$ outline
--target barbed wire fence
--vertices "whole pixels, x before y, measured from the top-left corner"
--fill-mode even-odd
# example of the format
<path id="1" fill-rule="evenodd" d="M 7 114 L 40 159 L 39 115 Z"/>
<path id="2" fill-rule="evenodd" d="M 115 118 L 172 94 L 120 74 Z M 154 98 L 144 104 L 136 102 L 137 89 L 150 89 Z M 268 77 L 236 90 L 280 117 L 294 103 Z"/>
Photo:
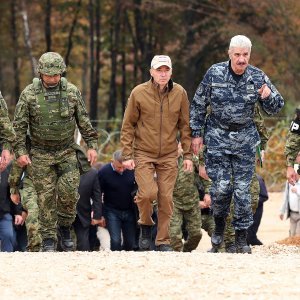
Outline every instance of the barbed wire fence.
<path id="1" fill-rule="evenodd" d="M 284 188 L 286 180 L 286 170 L 284 150 L 286 139 L 286 137 L 291 119 L 283 116 L 284 117 L 264 117 L 265 122 L 270 134 L 270 136 L 265 153 L 265 159 L 262 168 L 258 165 L 256 166 L 256 170 L 264 179 L 269 192 L 281 192 Z M 122 120 L 120 119 L 114 119 L 112 120 L 99 120 L 91 121 L 95 124 L 97 124 L 97 129 L 99 134 L 98 147 L 98 161 L 105 163 L 110 161 L 113 152 L 120 148 L 120 136 Z M 76 137 L 80 142 L 80 135 Z"/>

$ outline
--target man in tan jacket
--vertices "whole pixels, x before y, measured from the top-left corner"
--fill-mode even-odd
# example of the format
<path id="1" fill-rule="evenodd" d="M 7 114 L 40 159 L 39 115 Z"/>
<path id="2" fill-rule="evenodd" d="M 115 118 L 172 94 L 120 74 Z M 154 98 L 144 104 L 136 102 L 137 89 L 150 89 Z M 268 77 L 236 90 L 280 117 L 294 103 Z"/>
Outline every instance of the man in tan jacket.
<path id="1" fill-rule="evenodd" d="M 172 215 L 173 205 L 172 196 L 177 174 L 177 143 L 176 138 L 179 130 L 184 156 L 184 170 L 192 172 L 191 151 L 190 153 L 191 140 L 189 122 L 189 103 L 186 92 L 183 87 L 171 81 L 172 69 L 172 64 L 169 56 L 157 55 L 152 59 L 150 71 L 151 80 L 135 87 L 131 93 L 127 105 L 124 116 L 121 133 L 121 142 L 123 150 L 123 166 L 129 169 L 135 169 L 135 177 L 138 185 L 137 202 L 139 213 L 139 218 L 138 222 L 141 226 L 141 232 L 139 242 L 140 250 L 150 250 L 151 240 L 151 230 L 154 223 L 151 217 L 153 210 L 153 201 L 158 200 L 158 225 L 155 243 L 157 251 L 172 251 L 170 244 L 169 229 L 170 219 Z M 155 173 L 157 178 L 154 178 Z"/>

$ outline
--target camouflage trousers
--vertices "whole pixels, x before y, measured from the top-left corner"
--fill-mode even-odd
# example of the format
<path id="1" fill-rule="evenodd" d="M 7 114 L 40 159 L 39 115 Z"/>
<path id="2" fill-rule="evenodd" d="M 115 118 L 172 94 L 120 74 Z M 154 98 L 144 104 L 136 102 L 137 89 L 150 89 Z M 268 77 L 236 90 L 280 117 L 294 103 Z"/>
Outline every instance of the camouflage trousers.
<path id="1" fill-rule="evenodd" d="M 232 224 L 233 217 L 234 205 L 231 201 L 230 212 L 226 219 L 226 224 L 224 234 L 224 238 L 225 248 L 229 245 L 233 243 L 235 243 L 235 232 L 234 228 Z M 252 177 L 250 188 L 251 200 L 252 213 L 254 214 L 257 208 L 259 200 L 259 193 L 260 189 L 259 182 L 257 178 L 255 172 Z"/>
<path id="2" fill-rule="evenodd" d="M 201 216 L 202 224 L 201 228 L 206 231 L 210 238 L 215 229 L 215 224 L 214 219 L 212 215 L 213 214 L 202 214 Z"/>
<path id="3" fill-rule="evenodd" d="M 254 171 L 255 157 L 255 147 L 252 149 L 248 149 L 248 152 L 244 151 L 238 151 L 234 154 L 227 154 L 226 152 L 217 150 L 213 151 L 211 150 L 206 152 L 206 163 L 207 173 L 212 182 L 210 191 L 212 204 L 211 205 L 214 217 L 227 217 L 230 210 L 230 204 L 233 199 L 234 205 L 233 218 L 232 223 L 236 231 L 247 229 L 253 224 L 253 216 L 251 206 L 250 185 Z"/>
<path id="4" fill-rule="evenodd" d="M 39 211 L 37 201 L 37 195 L 31 177 L 26 176 L 23 181 L 23 187 L 20 191 L 21 199 L 23 207 L 27 210 L 28 215 L 26 219 L 27 238 L 28 238 L 27 250 L 31 252 L 39 252 L 41 244 L 41 239 L 39 223 Z"/>
<path id="5" fill-rule="evenodd" d="M 34 183 L 38 198 L 40 229 L 41 235 L 43 240 L 50 238 L 56 240 L 57 240 L 57 226 L 63 226 L 70 227 L 75 219 L 76 213 L 76 205 L 79 198 L 78 189 L 80 177 L 78 167 L 76 155 L 74 149 L 68 149 L 60 151 L 51 151 L 37 150 L 32 148 L 31 152 L 32 166 L 32 171 Z"/>
<path id="6" fill-rule="evenodd" d="M 186 211 L 181 209 L 178 209 L 175 205 L 170 223 L 170 239 L 171 239 L 170 243 L 174 251 L 178 251 L 189 252 L 196 249 L 200 241 L 202 236 L 201 229 L 201 216 L 199 206 L 197 203 L 192 209 Z M 188 237 L 185 243 L 183 245 L 182 238 L 183 237 L 182 228 L 183 220 L 185 220 L 186 229 L 188 234 Z"/>

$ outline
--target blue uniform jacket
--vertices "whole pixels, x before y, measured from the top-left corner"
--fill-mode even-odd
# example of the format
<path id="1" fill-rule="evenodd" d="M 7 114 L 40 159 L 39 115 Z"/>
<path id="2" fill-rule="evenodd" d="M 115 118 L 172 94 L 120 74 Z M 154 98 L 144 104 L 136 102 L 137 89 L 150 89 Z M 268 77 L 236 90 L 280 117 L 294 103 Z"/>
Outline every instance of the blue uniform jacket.
<path id="1" fill-rule="evenodd" d="M 236 83 L 229 69 L 229 61 L 224 62 L 212 65 L 205 75 L 196 92 L 191 105 L 190 114 L 190 125 L 193 137 L 199 137 L 204 135 L 204 142 L 209 149 L 222 150 L 229 154 L 234 153 L 240 150 L 244 152 L 247 148 L 251 151 L 261 142 L 253 120 L 255 103 L 259 101 L 262 108 L 268 114 L 274 114 L 278 113 L 284 104 L 283 98 L 269 79 L 261 70 L 249 64 L 240 80 Z M 257 90 L 265 83 L 271 90 L 270 96 L 262 101 Z M 207 107 L 210 106 L 211 111 L 207 117 Z"/>

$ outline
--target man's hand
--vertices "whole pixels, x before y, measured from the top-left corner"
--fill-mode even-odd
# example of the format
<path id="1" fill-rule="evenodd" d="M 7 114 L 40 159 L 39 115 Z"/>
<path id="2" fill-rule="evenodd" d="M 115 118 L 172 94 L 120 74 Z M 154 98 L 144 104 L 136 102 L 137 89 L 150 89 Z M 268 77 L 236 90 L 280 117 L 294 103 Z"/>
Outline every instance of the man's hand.
<path id="1" fill-rule="evenodd" d="M 102 227 L 106 227 L 106 222 L 104 217 L 101 217 L 100 222 L 99 220 L 98 226 Z"/>
<path id="2" fill-rule="evenodd" d="M 183 162 L 183 168 L 184 172 L 189 172 L 189 173 L 193 172 L 193 162 L 191 160 L 187 159 L 186 158 Z"/>
<path id="3" fill-rule="evenodd" d="M 6 169 L 7 165 L 10 163 L 11 159 L 10 151 L 8 150 L 2 150 L 0 164 L 0 172 L 1 172 Z"/>
<path id="4" fill-rule="evenodd" d="M 209 178 L 207 174 L 205 166 L 201 165 L 200 167 L 199 165 L 199 176 L 206 180 L 209 180 Z"/>
<path id="5" fill-rule="evenodd" d="M 91 219 L 91 225 L 99 225 L 101 222 L 101 220 L 97 219 Z"/>
<path id="6" fill-rule="evenodd" d="M 31 161 L 28 155 L 21 155 L 17 160 L 18 165 L 23 168 L 24 167 L 31 164 Z"/>
<path id="7" fill-rule="evenodd" d="M 125 168 L 129 170 L 133 170 L 135 168 L 135 164 L 133 159 L 128 160 L 122 162 L 122 163 L 124 167 Z"/>
<path id="8" fill-rule="evenodd" d="M 270 88 L 266 85 L 268 84 L 263 84 L 261 88 L 258 91 L 259 95 L 260 93 L 261 99 L 263 99 L 268 98 L 271 92 Z"/>
<path id="9" fill-rule="evenodd" d="M 16 205 L 18 205 L 20 202 L 20 195 L 18 194 L 11 194 L 10 197 L 12 202 Z"/>
<path id="10" fill-rule="evenodd" d="M 198 155 L 200 149 L 203 145 L 203 138 L 201 137 L 195 137 L 197 138 L 192 138 L 192 149 L 194 154 L 197 155 Z"/>
<path id="11" fill-rule="evenodd" d="M 203 200 L 206 205 L 206 207 L 210 207 L 211 205 L 211 198 L 209 194 L 205 194 Z"/>
<path id="12" fill-rule="evenodd" d="M 286 177 L 289 183 L 293 185 L 295 185 L 296 181 L 296 172 L 293 167 L 289 166 L 288 165 L 287 170 Z"/>
<path id="13" fill-rule="evenodd" d="M 21 215 L 15 215 L 15 220 L 14 224 L 17 225 L 23 225 L 25 221 Z"/>
<path id="14" fill-rule="evenodd" d="M 284 216 L 285 215 L 281 214 L 279 216 L 280 220 L 283 220 Z"/>
<path id="15" fill-rule="evenodd" d="M 96 162 L 98 157 L 97 152 L 95 149 L 88 149 L 87 152 L 87 158 L 90 163 L 91 166 Z"/>

